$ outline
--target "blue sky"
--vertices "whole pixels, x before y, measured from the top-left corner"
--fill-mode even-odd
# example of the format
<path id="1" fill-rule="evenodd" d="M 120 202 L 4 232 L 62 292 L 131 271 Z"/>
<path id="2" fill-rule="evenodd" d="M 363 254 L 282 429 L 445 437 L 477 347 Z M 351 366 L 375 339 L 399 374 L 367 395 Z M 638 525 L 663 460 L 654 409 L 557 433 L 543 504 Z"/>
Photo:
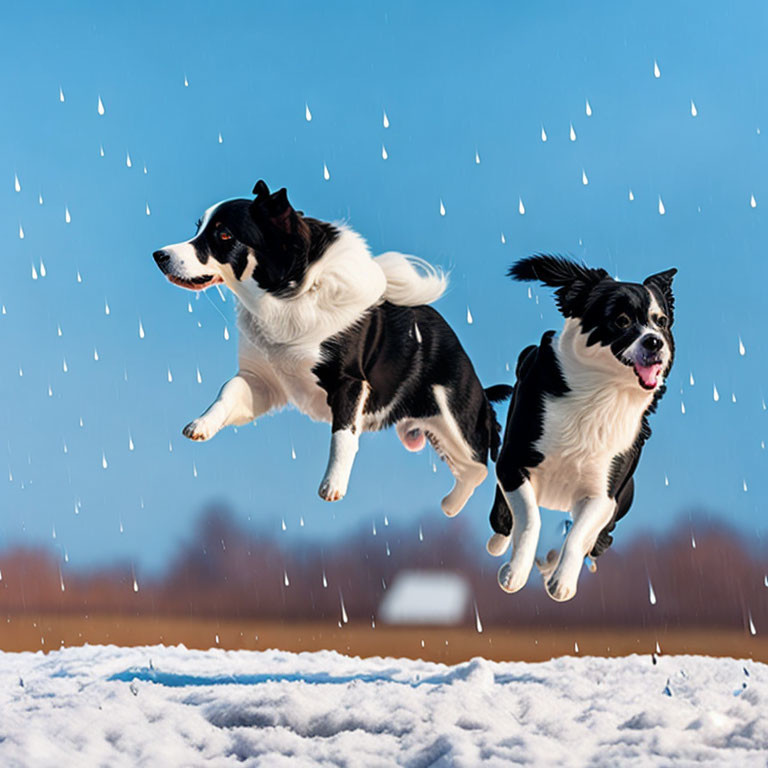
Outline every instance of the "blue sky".
<path id="1" fill-rule="evenodd" d="M 253 529 L 287 536 L 310 547 L 381 518 L 414 528 L 420 515 L 440 517 L 439 500 L 452 482 L 444 465 L 432 472 L 432 454 L 407 455 L 392 432 L 364 437 L 347 498 L 331 506 L 315 495 L 326 460 L 330 428 L 286 411 L 202 445 L 183 440 L 179 430 L 206 407 L 237 365 L 232 299 L 213 290 L 196 296 L 165 283 L 150 257 L 156 247 L 190 237 L 201 211 L 218 199 L 249 194 L 256 179 L 287 188 L 295 206 L 321 219 L 347 219 L 377 251 L 402 249 L 452 269 L 452 288 L 437 306 L 455 328 L 487 385 L 508 381 L 519 349 L 561 324 L 548 291 L 510 283 L 503 275 L 511 261 L 535 251 L 567 252 L 630 280 L 677 265 L 677 361 L 639 469 L 635 506 L 619 530 L 625 541 L 638 531 L 662 532 L 692 510 L 721 518 L 750 537 L 766 535 L 765 410 L 766 147 L 766 8 L 764 4 L 664 3 L 516 3 L 235 3 L 87 4 L 5 8 L 0 89 L 0 235 L 3 245 L 0 383 L 2 451 L 0 487 L 0 549 L 18 543 L 54 543 L 77 566 L 127 559 L 146 569 L 161 568 L 207 503 L 226 502 Z M 462 513 L 484 539 L 493 488 L 488 481 Z"/>

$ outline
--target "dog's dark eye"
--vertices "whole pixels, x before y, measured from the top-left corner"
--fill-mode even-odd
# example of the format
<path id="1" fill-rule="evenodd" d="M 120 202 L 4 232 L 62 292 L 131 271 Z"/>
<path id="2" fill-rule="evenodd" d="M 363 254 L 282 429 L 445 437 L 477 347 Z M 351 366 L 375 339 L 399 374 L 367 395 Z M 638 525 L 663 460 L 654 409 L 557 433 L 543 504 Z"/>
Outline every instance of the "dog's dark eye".
<path id="1" fill-rule="evenodd" d="M 221 241 L 227 241 L 232 239 L 231 233 L 225 228 L 220 228 L 217 233 L 218 237 Z"/>
<path id="2" fill-rule="evenodd" d="M 615 322 L 616 326 L 620 329 L 625 329 L 629 328 L 632 323 L 631 319 L 626 313 L 622 313 L 616 317 Z"/>
<path id="3" fill-rule="evenodd" d="M 666 328 L 668 325 L 668 319 L 665 315 L 660 315 L 655 318 L 656 325 L 660 328 Z"/>

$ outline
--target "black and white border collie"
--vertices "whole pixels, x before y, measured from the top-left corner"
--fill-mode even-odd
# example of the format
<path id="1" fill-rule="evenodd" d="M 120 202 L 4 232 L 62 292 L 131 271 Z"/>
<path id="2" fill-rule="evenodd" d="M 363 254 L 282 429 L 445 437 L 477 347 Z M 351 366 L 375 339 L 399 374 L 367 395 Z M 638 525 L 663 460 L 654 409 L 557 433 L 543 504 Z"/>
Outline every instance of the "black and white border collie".
<path id="1" fill-rule="evenodd" d="M 633 476 L 644 444 L 651 434 L 647 419 L 666 389 L 664 383 L 673 362 L 674 344 L 672 333 L 674 303 L 671 285 L 676 268 L 648 277 L 642 285 L 613 280 L 604 269 L 592 269 L 556 256 L 540 255 L 518 261 L 508 272 L 516 280 L 539 281 L 556 289 L 557 304 L 566 321 L 559 335 L 549 330 L 538 345 L 525 348 L 518 358 L 514 391 L 497 466 L 497 490 L 490 521 L 494 532 L 486 545 L 491 555 L 502 555 L 512 543 L 511 561 L 501 567 L 498 576 L 500 587 L 511 594 L 523 588 L 533 565 L 540 531 L 540 507 L 572 513 L 573 522 L 559 554 L 552 549 L 544 562 L 537 561 L 549 596 L 560 602 L 576 595 L 578 577 L 586 555 L 597 556 L 613 543 L 610 533 L 631 506 L 634 490 Z"/>
<path id="2" fill-rule="evenodd" d="M 500 386 L 485 391 L 455 334 L 438 312 L 426 305 L 440 298 L 447 286 L 447 276 L 420 259 L 392 252 L 373 258 L 364 240 L 348 227 L 306 217 L 290 205 L 285 188 L 272 194 L 262 180 L 253 189 L 256 199 L 235 199 L 216 204 L 205 212 L 192 239 L 154 252 L 155 263 L 172 283 L 195 291 L 223 282 L 238 298 L 239 372 L 223 386 L 214 404 L 182 430 L 191 440 L 207 440 L 227 425 L 243 425 L 274 409 L 291 404 L 313 419 L 332 423 L 330 455 L 318 495 L 330 502 L 345 496 L 361 433 L 393 425 L 407 450 L 418 451 L 429 441 L 448 465 L 456 481 L 441 505 L 446 515 L 456 516 L 485 477 L 488 453 L 495 460 L 501 432 L 491 402 L 509 397 L 512 387 Z"/>

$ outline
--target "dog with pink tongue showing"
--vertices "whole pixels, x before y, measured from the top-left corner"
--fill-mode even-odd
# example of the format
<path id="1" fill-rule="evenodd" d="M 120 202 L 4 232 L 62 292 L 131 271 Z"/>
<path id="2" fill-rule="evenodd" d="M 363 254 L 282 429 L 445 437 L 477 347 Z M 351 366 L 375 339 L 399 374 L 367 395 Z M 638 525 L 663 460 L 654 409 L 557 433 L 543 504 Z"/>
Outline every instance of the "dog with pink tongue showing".
<path id="1" fill-rule="evenodd" d="M 500 588 L 512 594 L 525 586 L 535 560 L 540 528 L 539 506 L 572 514 L 573 522 L 559 552 L 551 550 L 544 560 L 536 560 L 549 596 L 558 601 L 570 600 L 576 593 L 578 579 L 585 557 L 598 557 L 612 542 L 611 530 L 630 508 L 634 493 L 633 477 L 643 446 L 651 434 L 648 419 L 663 394 L 674 356 L 672 283 L 676 268 L 652 275 L 641 284 L 616 281 L 604 269 L 593 269 L 558 256 L 538 255 L 518 261 L 508 272 L 515 280 L 538 281 L 555 289 L 557 305 L 565 320 L 562 332 L 547 331 L 539 344 L 525 348 L 518 358 L 514 388 L 501 451 L 496 464 L 497 488 L 491 515 L 492 535 L 486 548 L 497 557 L 512 548 L 511 558 L 498 572 Z"/>

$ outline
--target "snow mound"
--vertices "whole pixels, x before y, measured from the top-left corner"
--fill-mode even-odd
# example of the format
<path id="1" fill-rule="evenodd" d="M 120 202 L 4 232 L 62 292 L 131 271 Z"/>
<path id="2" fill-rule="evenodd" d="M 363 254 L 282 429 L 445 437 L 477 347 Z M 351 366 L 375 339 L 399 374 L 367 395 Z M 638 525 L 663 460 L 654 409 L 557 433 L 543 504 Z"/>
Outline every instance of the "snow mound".
<path id="1" fill-rule="evenodd" d="M 661 657 L 655 666 L 647 655 L 615 659 L 566 657 L 543 663 L 497 663 L 479 659 L 455 666 L 392 658 L 359 659 L 328 652 L 294 654 L 277 651 L 199 651 L 161 646 L 130 648 L 85 646 L 49 653 L 0 653 L 0 766 L 108 765 L 112 766 L 165 765 L 330 766 L 505 766 L 515 762 L 567 766 L 665 766 L 672 765 L 765 766 L 768 747 L 768 666 L 754 662 L 691 656 Z"/>

